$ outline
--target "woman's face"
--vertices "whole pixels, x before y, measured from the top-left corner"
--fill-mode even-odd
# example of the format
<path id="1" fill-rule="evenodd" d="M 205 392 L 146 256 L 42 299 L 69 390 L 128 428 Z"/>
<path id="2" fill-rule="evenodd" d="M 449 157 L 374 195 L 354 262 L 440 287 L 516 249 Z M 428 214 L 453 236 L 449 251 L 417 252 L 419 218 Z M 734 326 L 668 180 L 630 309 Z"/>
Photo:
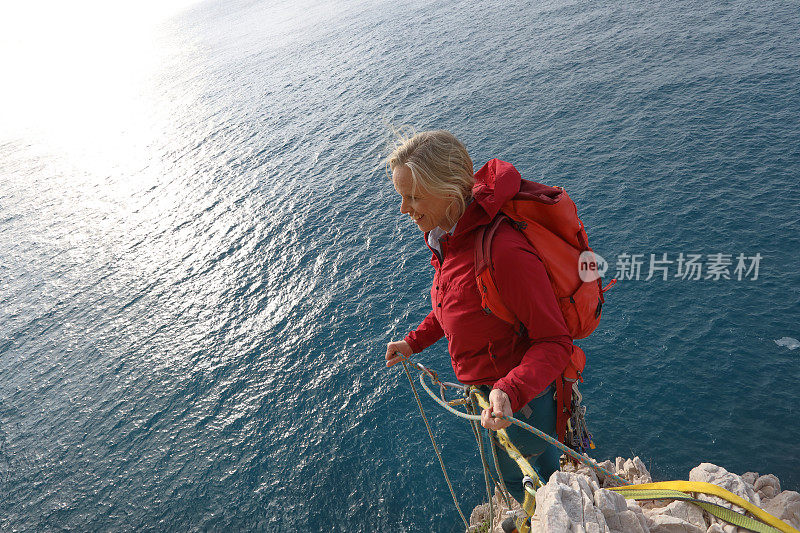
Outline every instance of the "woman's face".
<path id="1" fill-rule="evenodd" d="M 446 216 L 448 208 L 452 203 L 452 198 L 445 198 L 434 196 L 417 187 L 417 191 L 413 191 L 412 173 L 409 167 L 405 165 L 400 165 L 393 170 L 393 181 L 395 189 L 402 198 L 400 208 L 401 213 L 409 215 L 421 231 L 428 232 L 438 226 L 447 231 L 452 227 Z"/>

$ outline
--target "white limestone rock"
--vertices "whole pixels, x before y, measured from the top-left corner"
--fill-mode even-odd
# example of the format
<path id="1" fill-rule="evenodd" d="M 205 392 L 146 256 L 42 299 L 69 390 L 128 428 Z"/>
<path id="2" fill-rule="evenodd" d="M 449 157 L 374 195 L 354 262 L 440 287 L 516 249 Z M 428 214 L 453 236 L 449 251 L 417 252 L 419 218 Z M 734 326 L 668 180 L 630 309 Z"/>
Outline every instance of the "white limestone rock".
<path id="1" fill-rule="evenodd" d="M 678 518 L 667 515 L 657 515 L 650 521 L 650 533 L 706 533 L 706 528 L 701 529 L 696 526 Z"/>
<path id="2" fill-rule="evenodd" d="M 581 466 L 554 473 L 546 485 L 536 492 L 537 509 L 531 523 L 531 532 L 539 533 L 739 533 L 739 529 L 715 518 L 688 502 L 664 500 L 642 501 L 627 500 L 618 493 L 600 487 L 609 480 Z M 780 483 L 777 477 L 770 475 L 761 476 L 752 472 L 739 476 L 713 464 L 703 463 L 691 471 L 688 480 L 713 483 L 761 507 L 766 511 L 800 530 L 800 493 L 792 491 L 780 491 Z M 651 482 L 650 474 L 637 456 L 633 459 L 618 458 L 615 463 L 604 461 L 601 465 L 620 476 L 635 483 Z M 496 492 L 494 496 L 495 526 L 493 533 L 502 533 L 500 524 L 507 514 L 503 499 Z M 486 527 L 477 524 L 488 522 L 488 503 L 474 509 L 471 519 L 474 529 L 483 531 Z M 741 512 L 740 508 L 713 496 L 703 494 L 702 498 Z M 519 509 L 518 503 L 512 502 L 512 509 Z"/>
<path id="3" fill-rule="evenodd" d="M 610 476 L 606 476 L 603 472 L 595 472 L 598 481 L 598 485 L 603 488 L 618 486 L 619 484 L 612 480 Z M 609 460 L 605 460 L 597 464 L 612 474 L 619 474 L 616 462 Z M 623 467 L 626 461 L 620 458 L 621 464 Z"/>
<path id="4" fill-rule="evenodd" d="M 600 488 L 592 485 L 590 480 L 579 474 L 558 471 L 553 473 L 547 484 L 537 490 L 536 497 L 536 514 L 538 519 L 532 524 L 534 533 L 565 532 L 605 533 L 609 531 L 603 513 L 594 507 L 594 492 Z"/>
<path id="5" fill-rule="evenodd" d="M 483 503 L 475 507 L 472 511 L 469 518 L 470 528 L 475 531 L 479 530 L 481 524 L 488 522 L 489 518 L 489 503 Z"/>
<path id="6" fill-rule="evenodd" d="M 703 463 L 691 470 L 689 477 L 689 481 L 698 482 L 705 482 L 717 485 L 731 492 L 760 507 L 760 498 L 749 484 L 746 483 L 742 477 L 736 474 L 728 472 L 725 468 L 709 463 Z M 729 506 L 726 501 L 712 497 L 708 497 L 714 502 L 723 505 Z M 741 512 L 741 508 L 735 508 Z"/>
<path id="7" fill-rule="evenodd" d="M 634 502 L 626 500 L 623 496 L 615 492 L 604 489 L 597 489 L 594 494 L 594 503 L 604 516 L 607 526 L 611 532 L 630 533 L 649 533 L 650 530 L 648 524 L 640 507 Z"/>
<path id="8" fill-rule="evenodd" d="M 585 476 L 597 486 L 601 486 L 601 480 L 599 476 L 603 476 L 602 473 L 596 473 L 595 470 L 582 463 L 578 463 L 576 464 L 570 461 L 565 464 L 562 468 L 562 471 L 567 472 L 571 472 L 583 475 Z M 614 472 L 613 465 L 608 461 L 604 461 L 611 465 L 610 471 Z M 585 458 L 589 455 L 584 454 Z"/>
<path id="9" fill-rule="evenodd" d="M 779 480 L 774 474 L 768 474 L 759 477 L 753 484 L 753 489 L 759 496 L 762 501 L 768 499 L 773 498 L 781 492 L 781 489 Z"/>
<path id="10" fill-rule="evenodd" d="M 605 460 L 597 464 L 602 467 L 606 470 L 612 473 L 616 473 L 615 467 L 615 463 L 609 460 Z M 598 482 L 601 487 L 606 487 L 606 475 L 601 472 L 597 472 Z"/>
<path id="11" fill-rule="evenodd" d="M 615 473 L 622 478 L 635 484 L 652 483 L 652 478 L 647 468 L 638 456 L 637 456 L 632 459 L 624 459 L 620 457 L 616 457 Z"/>
<path id="12" fill-rule="evenodd" d="M 663 507 L 644 511 L 645 516 L 651 520 L 650 529 L 651 533 L 706 533 L 708 526 L 704 518 L 703 511 L 696 506 L 690 503 L 682 501 L 674 501 Z"/>
<path id="13" fill-rule="evenodd" d="M 751 486 L 753 486 L 758 478 L 759 474 L 755 472 L 746 472 L 741 476 L 744 481 Z"/>
<path id="14" fill-rule="evenodd" d="M 776 497 L 769 499 L 764 502 L 762 507 L 765 511 L 782 520 L 797 529 L 800 529 L 800 493 L 793 491 L 782 491 Z"/>
<path id="15" fill-rule="evenodd" d="M 722 467 L 708 463 L 702 463 L 690 471 L 689 481 L 712 483 L 725 489 L 758 506 L 761 505 L 760 497 L 753 489 L 741 476 L 729 472 Z M 706 513 L 706 518 L 711 525 L 718 524 L 725 533 L 738 533 L 740 529 Z M 715 496 L 706 495 L 702 498 L 715 503 L 730 508 L 741 513 L 743 509 Z"/>
<path id="16" fill-rule="evenodd" d="M 504 519 L 510 515 L 522 512 L 521 506 L 513 497 L 509 496 L 508 501 L 510 507 L 506 504 L 506 500 L 498 490 L 495 490 L 493 498 L 494 522 L 494 529 L 489 533 L 503 533 L 501 524 Z M 486 526 L 489 522 L 489 503 L 483 503 L 475 507 L 472 511 L 469 518 L 470 528 L 467 530 L 471 533 L 486 532 Z"/>
<path id="17" fill-rule="evenodd" d="M 626 504 L 629 510 L 633 512 L 640 523 L 641 528 L 645 531 L 649 531 L 650 521 L 645 515 L 639 501 L 626 499 Z"/>
<path id="18" fill-rule="evenodd" d="M 595 480 L 578 473 L 570 472 L 555 472 L 547 483 L 536 492 L 536 511 L 532 521 L 532 532 L 537 533 L 567 532 L 582 533 L 650 533 L 648 522 L 637 502 L 627 500 L 620 494 L 601 488 Z"/>

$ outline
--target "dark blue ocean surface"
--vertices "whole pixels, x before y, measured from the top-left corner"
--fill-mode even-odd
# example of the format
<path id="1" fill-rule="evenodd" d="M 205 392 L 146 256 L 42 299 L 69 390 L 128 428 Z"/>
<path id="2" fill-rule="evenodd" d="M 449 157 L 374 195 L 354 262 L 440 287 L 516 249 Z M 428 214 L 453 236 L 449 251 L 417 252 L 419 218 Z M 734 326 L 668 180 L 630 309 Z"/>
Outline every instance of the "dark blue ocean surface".
<path id="1" fill-rule="evenodd" d="M 201 2 L 158 27 L 157 60 L 133 97 L 142 105 L 124 121 L 90 107 L 71 109 L 94 120 L 73 120 L 58 144 L 21 130 L 0 137 L 0 530 L 152 530 L 458 531 L 462 528 L 404 375 L 383 365 L 385 343 L 400 337 L 427 314 L 430 264 L 421 236 L 400 210 L 382 164 L 390 124 L 450 129 L 464 141 L 478 167 L 494 156 L 511 162 L 529 179 L 565 186 L 578 205 L 594 249 L 609 261 L 609 279 L 629 254 L 642 254 L 639 279 L 628 270 L 609 294 L 600 328 L 581 344 L 590 358 L 583 388 L 599 459 L 640 455 L 657 479 L 684 479 L 699 462 L 714 462 L 734 472 L 775 473 L 785 488 L 799 490 L 800 353 L 788 339 L 800 339 L 800 7 L 797 2 L 497 2 L 479 7 L 456 2 Z M 483 499 L 483 477 L 467 424 L 425 402 L 458 494 L 467 511 Z M 453 380 L 443 341 L 418 357 Z M 679 255 L 700 254 L 701 280 L 678 277 Z M 651 256 L 672 262 L 648 280 Z M 736 270 L 740 253 L 748 268 L 759 256 L 758 271 Z M 110 90 L 111 110 L 130 110 Z M 84 93 L 78 73 L 70 85 Z"/>

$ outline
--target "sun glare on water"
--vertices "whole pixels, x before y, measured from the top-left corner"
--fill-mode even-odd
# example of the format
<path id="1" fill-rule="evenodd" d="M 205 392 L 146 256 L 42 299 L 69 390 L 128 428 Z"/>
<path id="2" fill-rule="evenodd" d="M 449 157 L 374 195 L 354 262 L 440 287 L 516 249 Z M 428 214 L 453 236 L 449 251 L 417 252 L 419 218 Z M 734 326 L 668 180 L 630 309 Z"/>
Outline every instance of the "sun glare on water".
<path id="1" fill-rule="evenodd" d="M 19 273 L 18 291 L 30 305 L 48 307 L 48 300 L 26 280 L 43 279 L 56 295 L 63 277 L 72 288 L 97 275 L 96 269 L 116 273 L 101 285 L 111 299 L 120 280 L 143 279 L 174 261 L 172 251 L 187 248 L 190 236 L 168 248 L 153 236 L 165 233 L 186 194 L 180 187 L 162 188 L 148 197 L 144 192 L 176 180 L 182 171 L 163 156 L 186 141 L 171 123 L 177 101 L 192 100 L 191 87 L 169 83 L 176 74 L 171 67 L 193 53 L 191 46 L 179 41 L 181 32 L 170 32 L 171 18 L 194 1 L 97 2 L 80 1 L 14 2 L 0 6 L 0 155 L 0 213 L 6 221 L 0 236 L 3 251 L 0 269 L 11 268 Z M 135 259 L 118 261 L 122 256 Z"/>
<path id="2" fill-rule="evenodd" d="M 53 1 L 8 3 L 0 9 L 0 63 L 3 67 L 3 82 L 0 86 L 0 140 L 21 143 L 68 157 L 90 171 L 127 161 L 133 165 L 140 164 L 158 126 L 153 81 L 158 72 L 164 50 L 157 33 L 159 24 L 196 1 L 191 0 L 151 1 L 125 3 L 92 1 L 64 2 Z"/>

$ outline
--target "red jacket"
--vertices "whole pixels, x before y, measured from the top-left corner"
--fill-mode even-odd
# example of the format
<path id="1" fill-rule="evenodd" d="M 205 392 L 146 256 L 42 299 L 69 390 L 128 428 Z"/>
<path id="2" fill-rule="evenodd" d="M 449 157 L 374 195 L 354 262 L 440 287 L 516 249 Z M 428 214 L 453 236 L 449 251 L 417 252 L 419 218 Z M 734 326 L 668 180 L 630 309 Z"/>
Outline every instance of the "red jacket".
<path id="1" fill-rule="evenodd" d="M 497 287 L 503 302 L 527 328 L 528 338 L 520 337 L 511 325 L 483 311 L 475 279 L 474 258 L 476 229 L 492 221 L 502 205 L 519 190 L 521 175 L 512 165 L 497 159 L 491 159 L 475 175 L 474 199 L 458 222 L 453 235 L 446 235 L 440 240 L 443 262 L 434 251 L 431 262 L 435 270 L 431 293 L 432 311 L 417 328 L 405 337 L 414 353 L 418 353 L 445 336 L 456 376 L 463 384 L 490 385 L 507 393 L 515 412 L 540 393 L 564 371 L 570 358 L 572 342 L 542 262 L 524 236 L 509 224 L 502 224 L 492 241 L 492 259 Z"/>

